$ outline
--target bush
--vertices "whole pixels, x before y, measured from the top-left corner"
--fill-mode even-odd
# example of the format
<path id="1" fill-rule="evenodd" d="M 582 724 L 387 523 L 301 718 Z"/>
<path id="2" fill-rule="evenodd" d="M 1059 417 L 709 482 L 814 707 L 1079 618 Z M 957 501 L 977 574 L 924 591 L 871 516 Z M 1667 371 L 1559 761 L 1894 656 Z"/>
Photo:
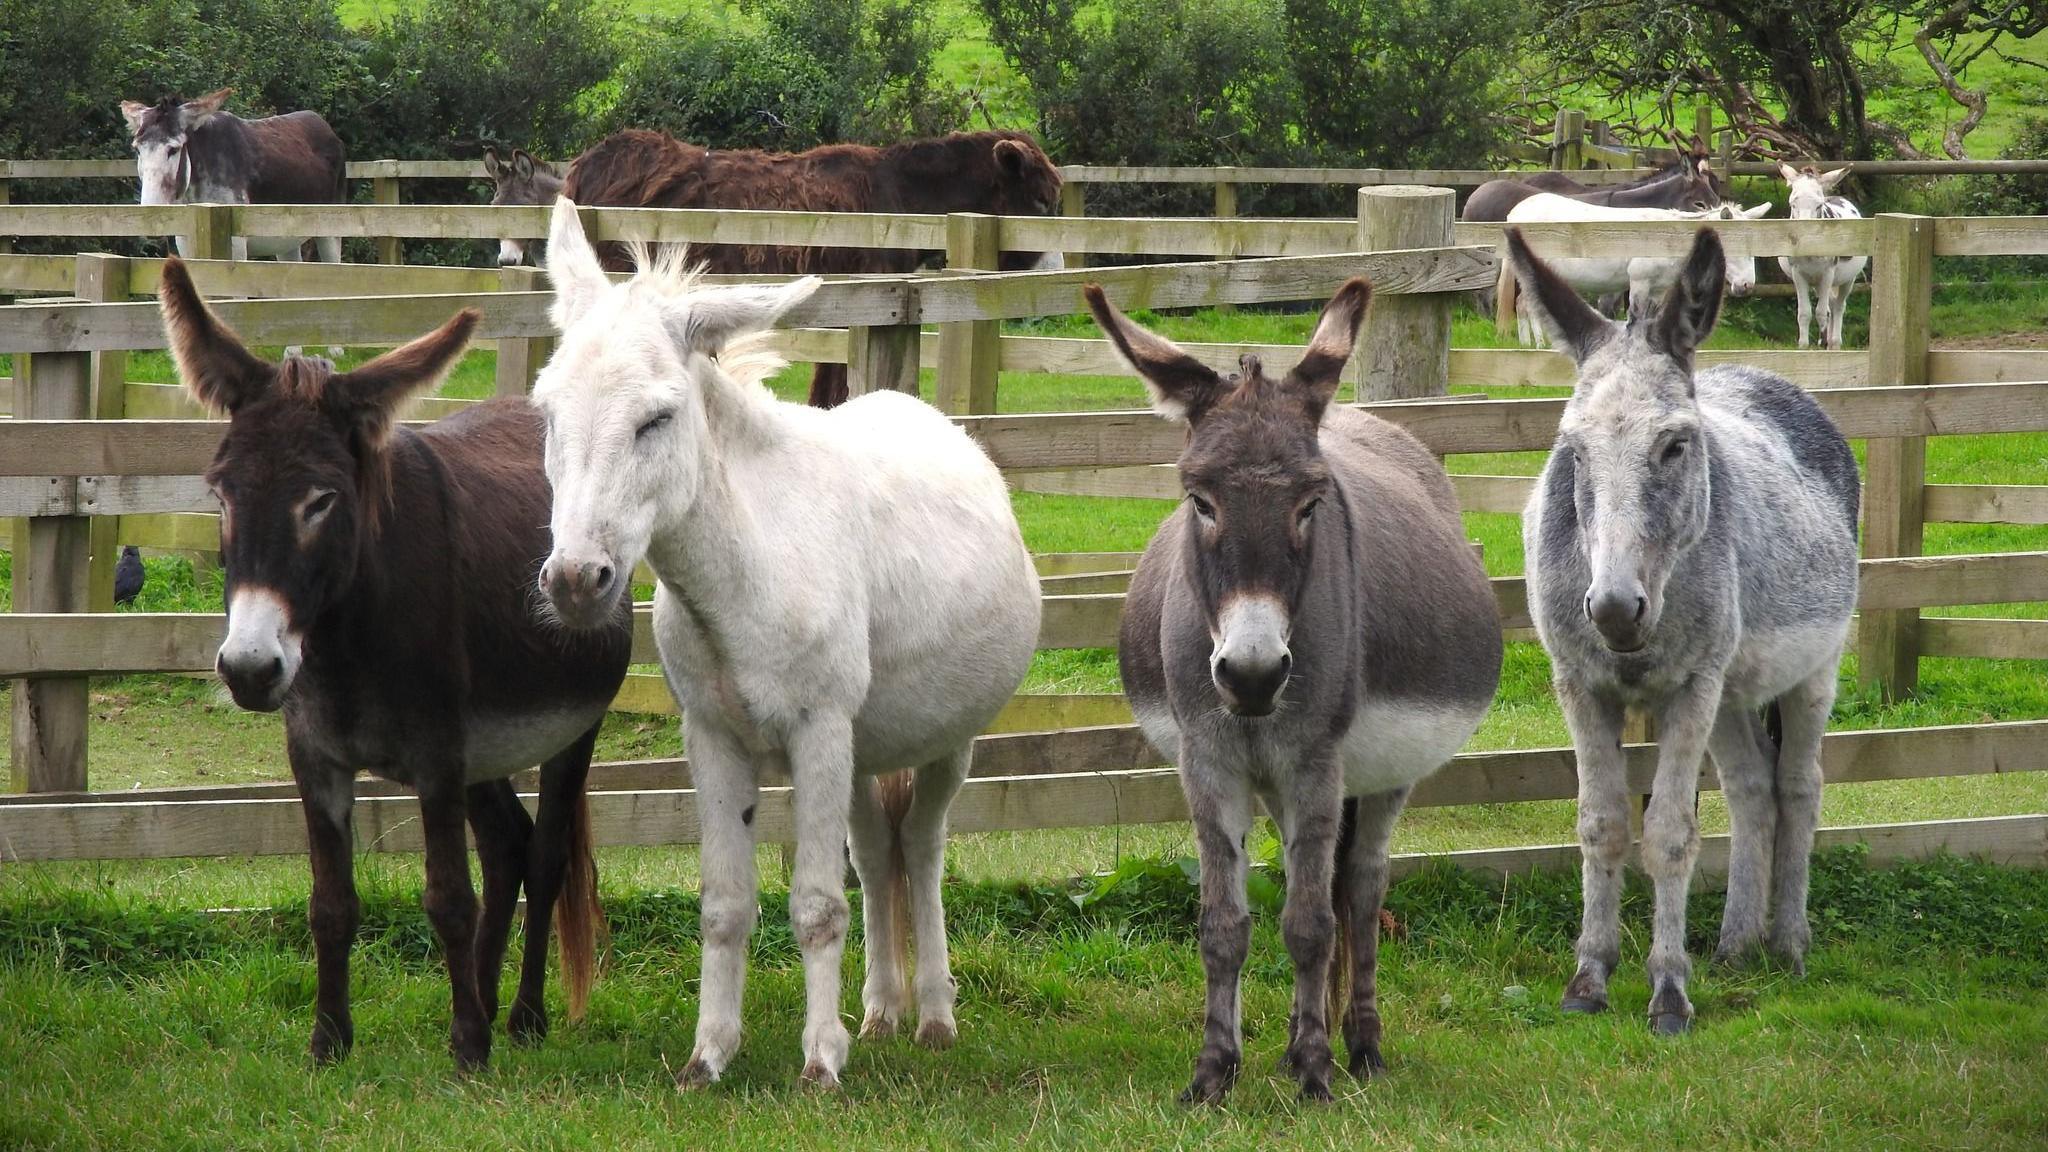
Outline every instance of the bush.
<path id="1" fill-rule="evenodd" d="M 644 46 L 622 71 L 618 99 L 605 118 L 610 127 L 656 127 L 705 146 L 799 151 L 824 143 L 853 140 L 878 143 L 954 130 L 963 118 L 958 97 L 938 84 L 932 69 L 941 38 L 932 21 L 928 0 L 892 0 L 877 6 L 826 0 L 770 0 L 751 9 L 759 19 L 753 24 L 699 12 L 654 24 Z"/>
<path id="2" fill-rule="evenodd" d="M 2033 215 L 2048 214 L 2048 176 L 2036 174 L 2001 174 L 1977 175 L 1968 179 L 1968 213 L 1987 215 Z M 2048 156 L 2048 118 L 2030 117 L 2018 129 L 2011 144 L 2000 155 L 2001 159 L 2038 160 Z"/>

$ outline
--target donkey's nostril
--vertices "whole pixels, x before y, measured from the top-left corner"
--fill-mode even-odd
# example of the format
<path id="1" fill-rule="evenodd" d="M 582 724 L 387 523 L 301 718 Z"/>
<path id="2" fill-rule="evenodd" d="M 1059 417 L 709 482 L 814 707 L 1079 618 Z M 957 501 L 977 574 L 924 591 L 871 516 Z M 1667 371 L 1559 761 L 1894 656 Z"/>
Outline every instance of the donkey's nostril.
<path id="1" fill-rule="evenodd" d="M 281 656 L 275 656 L 269 661 L 266 671 L 267 678 L 273 682 L 283 675 L 284 665 Z"/>
<path id="2" fill-rule="evenodd" d="M 610 588 L 615 577 L 615 569 L 609 564 L 599 566 L 595 574 L 594 583 L 596 591 L 602 592 Z"/>
<path id="3" fill-rule="evenodd" d="M 1215 661 L 1214 674 L 1217 678 L 1227 679 L 1231 676 L 1232 670 L 1227 658 L 1219 656 Z"/>
<path id="4" fill-rule="evenodd" d="M 1647 606 L 1647 601 L 1645 597 L 1639 596 L 1636 599 L 1636 607 L 1634 615 L 1634 621 L 1640 623 L 1645 614 Z"/>
<path id="5" fill-rule="evenodd" d="M 1279 659 L 1278 667 L 1280 676 L 1285 677 L 1290 674 L 1292 661 L 1291 657 L 1291 653 L 1283 652 Z"/>
<path id="6" fill-rule="evenodd" d="M 1593 616 L 1593 597 L 1590 590 L 1585 596 L 1582 602 L 1582 608 L 1585 615 L 1589 621 Z"/>

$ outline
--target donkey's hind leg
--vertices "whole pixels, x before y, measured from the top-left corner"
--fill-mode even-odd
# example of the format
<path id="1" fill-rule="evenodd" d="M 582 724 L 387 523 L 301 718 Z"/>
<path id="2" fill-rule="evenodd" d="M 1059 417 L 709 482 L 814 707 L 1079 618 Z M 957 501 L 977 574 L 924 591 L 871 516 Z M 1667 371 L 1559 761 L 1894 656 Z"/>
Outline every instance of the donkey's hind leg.
<path id="1" fill-rule="evenodd" d="M 957 987 L 951 972 L 942 891 L 948 811 L 969 773 L 972 756 L 971 741 L 944 757 L 917 768 L 910 801 L 897 833 L 908 878 L 910 925 L 915 947 L 915 991 L 919 1020 L 916 1040 L 929 1048 L 950 1048 L 957 1036 L 955 1009 Z"/>
<path id="2" fill-rule="evenodd" d="M 849 829 L 851 856 L 861 887 L 866 968 L 862 999 L 865 1012 L 860 1034 L 863 1038 L 893 1036 L 908 1009 L 910 998 L 903 943 L 907 929 L 901 852 L 896 825 L 903 809 L 891 803 L 895 792 L 908 790 L 907 772 L 884 777 L 857 777 L 852 784 Z"/>
<path id="3" fill-rule="evenodd" d="M 497 779 L 468 786 L 467 807 L 483 878 L 483 910 L 477 934 L 476 977 L 479 996 L 487 1019 L 495 1020 L 502 967 L 512 919 L 527 869 L 527 859 L 533 824 L 509 780 Z"/>
<path id="4" fill-rule="evenodd" d="M 488 1061 L 491 1044 L 490 1025 L 477 992 L 477 939 L 478 903 L 469 870 L 465 825 L 465 791 L 451 757 L 440 762 L 441 772 L 456 779 L 443 779 L 429 772 L 417 773 L 426 869 L 425 910 L 441 944 L 449 972 L 452 1006 L 450 1049 L 461 1070 L 481 1069 Z"/>
<path id="5" fill-rule="evenodd" d="M 1754 710 L 1728 703 L 1721 710 L 1710 738 L 1709 750 L 1718 773 L 1730 813 L 1731 834 L 1727 897 L 1719 942 L 1713 960 L 1718 964 L 1736 964 L 1762 944 L 1778 824 L 1778 801 L 1776 793 L 1776 752 Z"/>
<path id="6" fill-rule="evenodd" d="M 1821 811 L 1822 779 L 1820 748 L 1836 692 L 1836 660 L 1831 660 L 1777 701 L 1783 727 L 1777 764 L 1778 837 L 1775 849 L 1772 923 L 1768 939 L 1769 950 L 1802 973 L 1810 936 L 1806 909 L 1811 851 Z"/>
<path id="7" fill-rule="evenodd" d="M 578 862 L 589 855 L 579 824 L 588 769 L 598 729 L 594 727 L 542 765 L 538 812 L 524 865 L 528 905 L 519 986 L 506 1022 L 513 1039 L 530 1043 L 544 1038 L 549 1028 L 544 1000 L 549 944 L 558 906 L 574 910 L 591 901 L 590 892 L 564 890 Z M 579 983 L 589 978 L 572 973 L 577 949 L 589 950 L 596 925 L 570 922 L 578 918 L 566 911 L 560 916 L 564 974 L 569 977 L 572 1018 L 581 1011 Z M 597 915 L 594 906 L 579 913 L 584 919 Z M 594 876 L 584 876 L 579 883 L 594 885 Z"/>
<path id="8" fill-rule="evenodd" d="M 1381 1049 L 1382 1023 L 1377 1009 L 1376 980 L 1380 914 L 1389 878 L 1389 848 L 1393 827 L 1408 798 L 1408 788 L 1357 797 L 1354 827 L 1346 858 L 1336 861 L 1340 876 L 1337 886 L 1338 898 L 1343 901 L 1350 957 L 1350 993 L 1342 1024 L 1348 1055 L 1348 1070 L 1361 1080 L 1387 1068 Z"/>

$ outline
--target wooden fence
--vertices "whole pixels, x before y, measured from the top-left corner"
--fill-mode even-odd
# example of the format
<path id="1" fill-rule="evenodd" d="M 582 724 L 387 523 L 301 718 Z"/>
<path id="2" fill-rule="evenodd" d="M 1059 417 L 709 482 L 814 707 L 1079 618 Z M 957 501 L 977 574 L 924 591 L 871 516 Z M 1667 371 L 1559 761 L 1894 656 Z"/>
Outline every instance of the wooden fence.
<path id="1" fill-rule="evenodd" d="M 0 349 L 17 353 L 16 417 L 0 427 L 0 515 L 31 518 L 16 568 L 16 616 L 0 619 L 0 676 L 28 676 L 15 691 L 15 779 L 42 795 L 0 805 L 0 855 L 19 858 L 299 851 L 303 834 L 286 785 L 99 795 L 85 792 L 85 676 L 208 668 L 220 630 L 218 617 L 87 613 L 96 518 L 190 513 L 205 502 L 195 478 L 218 444 L 220 425 L 188 420 L 106 418 L 104 396 L 137 390 L 91 387 L 110 356 L 164 346 L 154 304 L 121 302 L 153 282 L 150 262 L 78 256 L 69 272 L 72 293 L 106 301 L 27 304 L 0 310 Z M 1871 441 L 1859 645 L 1867 672 L 1898 690 L 1910 685 L 1917 655 L 2048 658 L 2048 621 L 1919 618 L 1920 608 L 2048 599 L 2048 553 L 1918 557 L 1920 524 L 1928 518 L 2048 523 L 2041 487 L 1923 484 L 1926 436 L 2048 430 L 2048 384 L 2019 378 L 2024 359 L 1945 362 L 1950 375 L 1988 364 L 2003 373 L 1990 382 L 1940 382 L 1924 339 L 1932 255 L 2048 252 L 2048 221 L 1946 221 L 1884 217 L 1862 222 L 1762 222 L 1723 230 L 1734 252 L 1873 252 L 1879 344 L 1868 353 L 1777 353 L 1765 359 L 1809 381 L 1846 384 L 1815 393 L 1848 434 Z M 1399 307 L 1448 310 L 1448 294 L 1490 286 L 1498 270 L 1492 248 L 1433 244 L 1396 249 L 1058 273 L 943 275 L 829 283 L 785 320 L 794 350 L 852 362 L 854 389 L 914 389 L 919 358 L 938 357 L 943 393 L 999 367 L 1113 371 L 1100 341 L 960 341 L 949 364 L 943 327 L 1075 312 L 1081 282 L 1098 281 L 1126 308 L 1320 299 L 1350 274 L 1371 274 L 1381 294 L 1372 325 L 1398 320 Z M 954 825 L 964 831 L 1184 819 L 1177 788 L 1129 724 L 987 736 Z M 253 343 L 391 343 L 462 305 L 482 309 L 481 339 L 546 341 L 546 294 L 477 281 L 431 296 L 229 300 L 219 311 Z M 961 419 L 1012 477 L 1156 469 L 1178 455 L 1180 430 L 1144 412 L 992 416 L 992 388 Z M 1828 779 L 1842 781 L 2037 769 L 2048 763 L 2048 721 L 1829 736 Z M 1548 449 L 1562 402 L 1551 399 L 1418 399 L 1377 407 L 1444 455 Z M 608 768 L 598 773 L 598 834 L 609 843 L 688 842 L 696 832 L 679 760 Z M 1042 647 L 1112 646 L 1129 555 L 1050 563 Z M 1432 780 L 1418 802 L 1444 804 L 1568 798 L 1573 792 L 1568 750 L 1469 754 Z M 2048 864 L 2048 816 L 1848 831 L 1891 853 L 1940 846 Z M 1687 227 L 1531 228 L 1538 247 L 1578 253 L 1678 251 L 1691 240 Z M 1408 350 L 1359 374 L 1390 392 L 1440 391 L 1459 362 L 1442 346 Z M 1349 221 L 1353 243 L 1428 221 L 1451 240 L 1448 195 L 1370 194 L 1402 206 Z M 1146 240 L 1117 240 L 1102 220 L 975 223 L 938 226 L 1019 229 L 1054 246 L 1157 242 L 1183 233 L 1145 220 Z M 597 234 L 727 239 L 696 213 L 593 212 Z M 358 825 L 366 850 L 411 847 L 408 808 L 367 786 Z M 1526 490 L 1525 477 L 1466 477 L 1460 487 L 1468 506 L 1510 510 Z M 789 227 L 879 237 L 926 222 L 795 217 Z M 1507 869 L 1567 859 L 1569 848 L 1463 856 L 1474 865 Z M 1488 371 L 1538 382 L 1555 378 L 1536 353 L 1508 353 Z M 1520 579 L 1495 581 L 1508 630 L 1527 636 Z M 200 282 L 257 287 L 255 267 L 200 264 Z M 1054 722 L 1071 725 L 1121 707 L 1098 699 L 1070 705 Z M 0 262 L 7 274 L 59 276 L 58 264 Z M 766 836 L 788 835 L 781 799 L 763 810 Z M 142 212 L 250 212 L 260 226 L 266 209 L 172 208 Z M 1631 770 L 1648 782 L 1648 753 L 1636 751 Z M 919 325 L 943 325 L 928 348 Z M 643 622 L 637 658 L 651 659 Z M 1246 222 L 1164 222 L 1221 228 Z M 1299 350 L 1273 349 L 1275 368 Z M 742 217 L 738 230 L 773 225 Z"/>

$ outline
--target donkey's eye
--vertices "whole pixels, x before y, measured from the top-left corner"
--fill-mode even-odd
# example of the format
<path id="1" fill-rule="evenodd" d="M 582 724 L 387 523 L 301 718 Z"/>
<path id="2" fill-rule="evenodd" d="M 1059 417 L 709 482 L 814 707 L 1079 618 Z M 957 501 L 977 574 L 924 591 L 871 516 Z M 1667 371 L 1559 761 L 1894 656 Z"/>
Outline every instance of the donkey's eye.
<path id="1" fill-rule="evenodd" d="M 1686 439 L 1681 438 L 1672 440 L 1663 450 L 1661 456 L 1663 462 L 1667 464 L 1674 463 L 1683 457 L 1688 443 Z"/>
<path id="2" fill-rule="evenodd" d="M 1207 500 L 1201 496 L 1193 493 L 1189 493 L 1189 498 L 1198 516 L 1205 520 L 1213 520 L 1215 516 L 1214 506 Z"/>
<path id="3" fill-rule="evenodd" d="M 1305 529 L 1311 519 L 1313 514 L 1321 502 L 1321 497 L 1309 501 L 1300 508 L 1297 513 L 1297 524 Z"/>
<path id="4" fill-rule="evenodd" d="M 336 493 L 332 490 L 322 490 L 312 496 L 304 505 L 301 512 L 302 520 L 309 527 L 317 523 L 331 511 L 336 499 Z"/>
<path id="5" fill-rule="evenodd" d="M 661 428 L 671 424 L 674 415 L 673 411 L 664 411 L 657 414 L 640 425 L 636 432 L 636 437 L 644 437 Z"/>

